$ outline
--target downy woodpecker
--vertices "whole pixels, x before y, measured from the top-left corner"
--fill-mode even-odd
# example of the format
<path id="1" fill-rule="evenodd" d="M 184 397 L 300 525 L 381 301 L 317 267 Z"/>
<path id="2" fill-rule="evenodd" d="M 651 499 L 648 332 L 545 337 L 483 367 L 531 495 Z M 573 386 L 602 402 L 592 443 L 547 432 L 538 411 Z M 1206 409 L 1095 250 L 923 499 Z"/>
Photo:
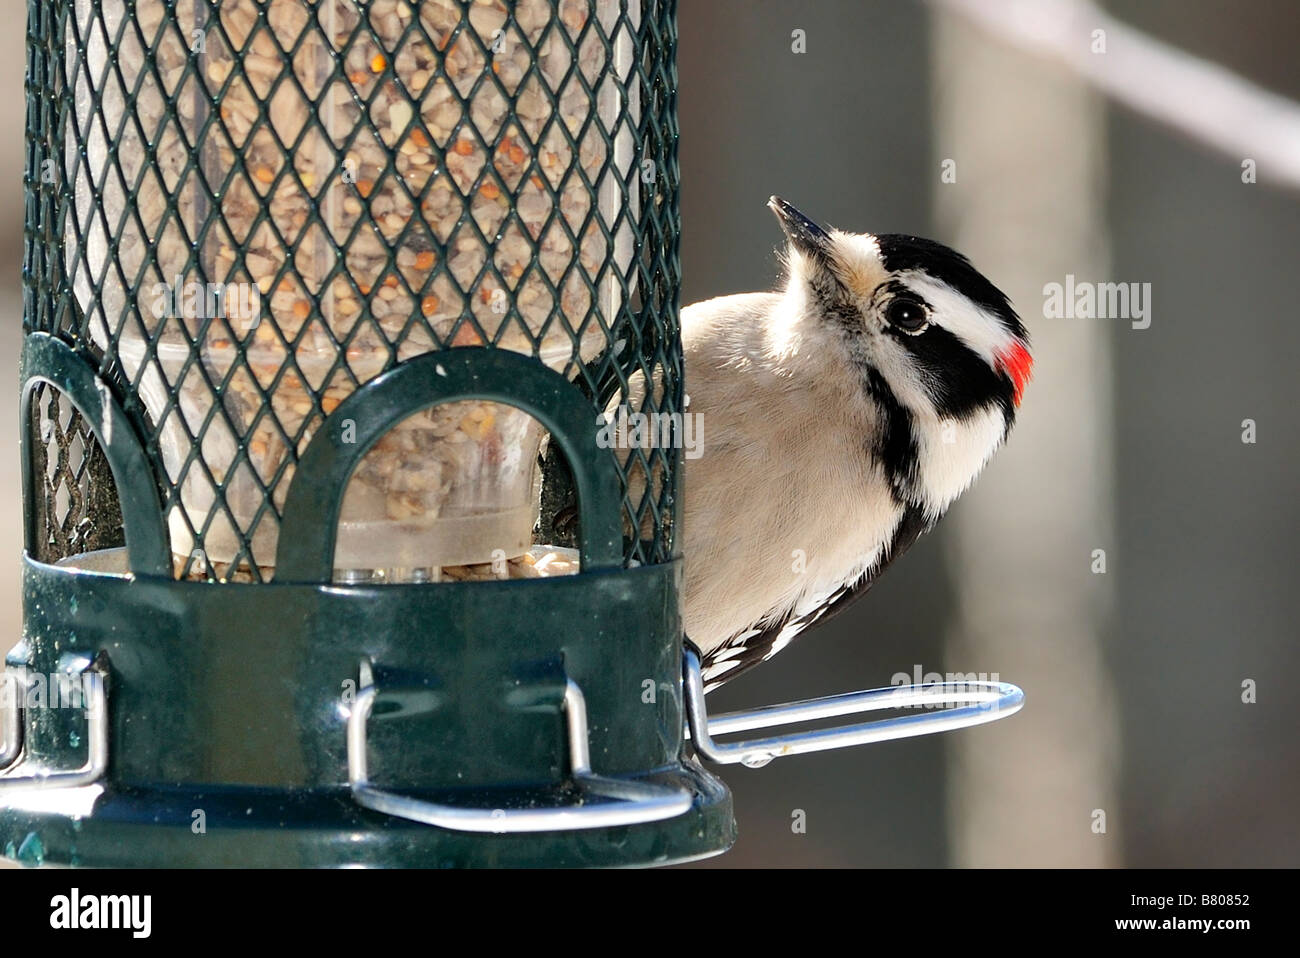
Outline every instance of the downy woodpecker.
<path id="1" fill-rule="evenodd" d="M 781 198 L 768 201 L 787 238 L 787 281 L 782 291 L 725 296 L 689 306 L 682 313 L 688 412 L 701 418 L 704 439 L 701 457 L 686 460 L 684 486 L 685 623 L 687 635 L 702 651 L 706 688 L 714 687 L 776 654 L 812 623 L 823 621 L 866 592 L 889 564 L 935 523 L 974 479 L 1008 434 L 1032 367 L 1026 330 L 1007 298 L 960 254 L 934 241 L 898 234 L 854 234 L 822 228 Z"/>

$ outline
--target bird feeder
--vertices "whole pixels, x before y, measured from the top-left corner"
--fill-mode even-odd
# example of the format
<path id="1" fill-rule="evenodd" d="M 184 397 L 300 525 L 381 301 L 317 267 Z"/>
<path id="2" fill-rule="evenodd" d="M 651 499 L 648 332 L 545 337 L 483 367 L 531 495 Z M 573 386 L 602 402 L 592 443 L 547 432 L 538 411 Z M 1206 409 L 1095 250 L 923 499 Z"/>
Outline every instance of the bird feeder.
<path id="1" fill-rule="evenodd" d="M 653 382 L 641 412 L 674 416 L 682 407 L 675 98 L 675 4 L 670 0 L 30 0 L 27 205 L 22 407 L 26 536 L 23 639 L 8 656 L 0 704 L 0 850 L 25 862 L 100 865 L 625 865 L 687 860 L 723 851 L 735 837 L 729 791 L 694 759 L 760 764 L 772 757 L 991 720 L 1019 707 L 1019 690 L 1000 685 L 859 693 L 709 719 L 697 659 L 681 630 L 678 534 L 682 456 L 674 447 L 608 449 L 599 440 L 600 412 L 628 399 L 630 376 Z M 726 744 L 713 735 L 936 701 L 947 708 L 861 725 Z M 571 536 L 554 513 L 568 488 L 577 502 Z"/>

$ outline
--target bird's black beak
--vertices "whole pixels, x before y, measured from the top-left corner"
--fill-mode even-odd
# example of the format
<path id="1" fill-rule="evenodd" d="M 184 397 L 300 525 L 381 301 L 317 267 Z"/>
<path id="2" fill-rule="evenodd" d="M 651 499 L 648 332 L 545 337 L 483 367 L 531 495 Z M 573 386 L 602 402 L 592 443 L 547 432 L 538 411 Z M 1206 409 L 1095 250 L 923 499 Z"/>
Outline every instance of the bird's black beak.
<path id="1" fill-rule="evenodd" d="M 824 229 L 782 198 L 772 195 L 767 204 L 776 216 L 791 245 L 804 254 L 824 259 L 829 256 L 831 240 L 829 234 Z"/>

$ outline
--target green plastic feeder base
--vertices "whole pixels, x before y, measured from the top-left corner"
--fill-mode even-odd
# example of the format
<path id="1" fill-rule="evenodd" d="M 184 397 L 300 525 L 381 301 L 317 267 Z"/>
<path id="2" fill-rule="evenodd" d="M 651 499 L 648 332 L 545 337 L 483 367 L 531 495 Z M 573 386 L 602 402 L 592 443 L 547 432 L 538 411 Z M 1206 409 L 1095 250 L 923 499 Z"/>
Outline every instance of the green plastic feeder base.
<path id="1" fill-rule="evenodd" d="M 30 509 L 24 576 L 24 637 L 5 662 L 21 690 L 19 708 L 0 703 L 0 852 L 21 861 L 89 865 L 343 866 L 648 865 L 693 859 L 724 851 L 735 838 L 730 798 L 725 786 L 685 757 L 679 560 L 624 569 L 619 480 L 614 458 L 597 446 L 590 404 L 567 380 L 531 359 L 503 351 L 467 348 L 417 357 L 362 385 L 335 413 L 356 425 L 356 435 L 322 427 L 302 456 L 284 508 L 274 581 L 252 584 L 176 581 L 152 472 L 129 422 L 85 361 L 57 339 L 34 333 L 25 341 L 23 409 L 28 416 L 35 383 L 50 382 L 78 408 L 102 445 L 121 503 L 125 548 L 83 555 L 57 567 L 30 557 L 38 537 Z M 579 491 L 581 574 L 528 580 L 395 585 L 331 584 L 335 531 L 344 489 L 359 461 L 388 428 L 419 409 L 465 397 L 511 402 L 538 418 L 566 453 Z M 84 678 L 107 694 L 68 698 Z M 24 454 L 25 490 L 33 502 L 31 456 Z"/>
<path id="2" fill-rule="evenodd" d="M 730 797 L 724 785 L 690 761 L 679 769 L 652 776 L 647 780 L 688 789 L 696 796 L 694 806 L 688 813 L 660 823 L 526 835 L 484 835 L 445 830 L 359 809 L 347 789 L 301 791 L 245 788 L 67 789 L 7 799 L 11 804 L 0 808 L 0 849 L 5 857 L 23 864 L 110 867 L 390 867 L 413 868 L 470 867 L 609 867 L 667 865 L 718 855 L 735 841 Z M 206 812 L 205 832 L 196 832 L 193 811 L 202 808 Z M 71 813 L 78 804 L 94 810 L 82 818 Z M 59 812 L 35 810 L 44 802 L 67 810 Z"/>
<path id="3" fill-rule="evenodd" d="M 528 581 L 359 587 L 277 583 L 221 586 L 47 566 L 27 558 L 24 579 L 26 637 L 6 662 L 27 689 L 22 757 L 0 780 L 0 852 L 25 863 L 100 866 L 615 866 L 667 864 L 718 854 L 735 841 L 731 797 L 723 784 L 684 756 L 680 636 L 674 596 L 681 563 Z M 591 767 L 595 775 L 686 790 L 692 799 L 685 813 L 643 824 L 517 834 L 474 833 L 433 826 L 360 807 L 348 786 L 347 701 L 368 673 L 378 691 L 365 747 L 374 786 L 448 806 L 512 809 L 562 806 L 576 801 L 569 775 L 563 695 L 567 682 L 580 686 L 587 705 Z M 90 734 L 86 709 L 55 707 L 53 689 L 93 661 L 106 681 L 108 770 L 92 785 L 69 788 L 14 787 L 4 783 L 33 770 L 74 770 L 86 764 Z"/>

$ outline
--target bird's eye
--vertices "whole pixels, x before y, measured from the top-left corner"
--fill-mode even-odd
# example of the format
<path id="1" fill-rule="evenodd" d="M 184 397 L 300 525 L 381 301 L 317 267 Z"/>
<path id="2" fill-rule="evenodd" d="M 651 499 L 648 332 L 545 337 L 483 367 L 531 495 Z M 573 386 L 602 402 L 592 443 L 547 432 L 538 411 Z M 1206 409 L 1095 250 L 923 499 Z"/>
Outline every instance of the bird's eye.
<path id="1" fill-rule="evenodd" d="M 927 308 L 921 303 L 914 300 L 900 297 L 892 300 L 886 308 L 886 320 L 892 325 L 907 333 L 915 334 L 924 330 L 929 321 L 929 314 Z"/>

